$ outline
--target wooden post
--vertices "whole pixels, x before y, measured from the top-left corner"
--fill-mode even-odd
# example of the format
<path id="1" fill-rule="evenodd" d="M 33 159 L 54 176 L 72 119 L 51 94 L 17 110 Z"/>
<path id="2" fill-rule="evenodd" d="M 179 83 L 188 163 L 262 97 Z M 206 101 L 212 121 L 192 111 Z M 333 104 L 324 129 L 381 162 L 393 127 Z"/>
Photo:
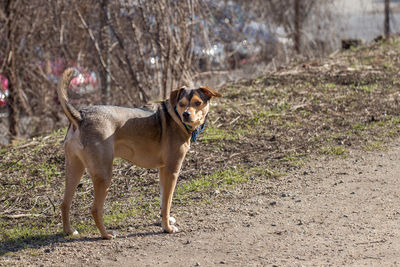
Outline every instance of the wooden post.
<path id="1" fill-rule="evenodd" d="M 384 10 L 385 14 L 384 23 L 384 30 L 385 38 L 388 38 L 390 34 L 390 0 L 385 0 L 385 5 Z"/>

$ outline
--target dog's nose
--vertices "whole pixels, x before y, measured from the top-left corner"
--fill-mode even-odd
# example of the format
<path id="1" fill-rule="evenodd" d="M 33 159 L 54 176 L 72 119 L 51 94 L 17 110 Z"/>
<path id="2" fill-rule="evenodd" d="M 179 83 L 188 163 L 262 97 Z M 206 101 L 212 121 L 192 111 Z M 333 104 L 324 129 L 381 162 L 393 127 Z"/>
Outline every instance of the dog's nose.
<path id="1" fill-rule="evenodd" d="M 190 112 L 186 111 L 184 113 L 183 111 L 183 115 L 182 113 L 184 119 L 186 120 L 189 119 L 189 118 L 191 114 Z"/>

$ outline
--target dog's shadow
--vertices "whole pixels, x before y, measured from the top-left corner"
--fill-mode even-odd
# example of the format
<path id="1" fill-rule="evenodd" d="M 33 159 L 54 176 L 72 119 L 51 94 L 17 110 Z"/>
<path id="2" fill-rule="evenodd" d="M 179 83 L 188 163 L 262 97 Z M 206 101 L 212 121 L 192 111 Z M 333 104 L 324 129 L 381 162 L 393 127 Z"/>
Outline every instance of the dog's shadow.
<path id="1" fill-rule="evenodd" d="M 106 240 L 100 237 L 85 237 L 79 236 L 73 237 L 67 236 L 63 233 L 58 233 L 56 234 L 44 234 L 34 235 L 26 237 L 11 238 L 5 241 L 0 242 L 0 257 L 8 253 L 15 253 L 28 248 L 35 249 L 46 248 L 44 252 L 49 253 L 56 247 L 62 244 L 69 243 L 88 242 L 86 243 L 104 241 L 108 242 L 112 242 L 112 240 Z M 151 236 L 162 235 L 166 234 L 161 231 L 156 232 L 154 231 L 149 231 L 145 232 L 137 232 L 118 235 L 118 233 L 115 240 L 129 238 Z M 149 224 L 147 225 L 142 225 L 138 228 L 154 226 L 156 224 Z M 109 230 L 119 230 L 117 228 Z"/>

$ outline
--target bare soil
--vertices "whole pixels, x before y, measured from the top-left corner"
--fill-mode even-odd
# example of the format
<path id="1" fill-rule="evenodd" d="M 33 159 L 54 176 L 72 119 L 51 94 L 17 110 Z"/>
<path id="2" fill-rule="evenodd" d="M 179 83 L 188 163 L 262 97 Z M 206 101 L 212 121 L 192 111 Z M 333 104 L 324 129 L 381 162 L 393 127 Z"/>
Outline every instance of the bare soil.
<path id="1" fill-rule="evenodd" d="M 390 146 L 388 151 L 371 153 L 357 152 L 346 158 L 334 158 L 329 157 L 314 159 L 301 169 L 289 175 L 262 185 L 256 184 L 236 190 L 230 198 L 215 207 L 200 211 L 194 211 L 188 217 L 184 216 L 184 232 L 173 237 L 161 235 L 155 236 L 144 236 L 136 241 L 137 251 L 127 250 L 111 257 L 100 265 L 175 266 L 212 266 L 225 264 L 230 266 L 400 266 L 400 234 L 398 230 L 400 215 L 399 201 L 400 139 Z"/>

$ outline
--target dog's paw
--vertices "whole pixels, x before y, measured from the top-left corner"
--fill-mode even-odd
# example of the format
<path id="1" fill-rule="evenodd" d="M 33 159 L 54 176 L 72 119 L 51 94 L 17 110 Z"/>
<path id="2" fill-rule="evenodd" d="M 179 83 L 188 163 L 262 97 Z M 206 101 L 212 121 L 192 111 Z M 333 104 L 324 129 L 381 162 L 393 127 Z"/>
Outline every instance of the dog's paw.
<path id="1" fill-rule="evenodd" d="M 174 225 L 176 223 L 176 219 L 173 217 L 169 217 L 169 221 L 170 225 Z"/>
<path id="2" fill-rule="evenodd" d="M 116 236 L 116 232 L 109 232 L 103 235 L 102 236 L 103 239 L 107 239 L 108 240 L 116 238 L 117 234 Z"/>
<path id="3" fill-rule="evenodd" d="M 79 232 L 76 230 L 72 228 L 70 230 L 64 231 L 65 236 L 66 235 L 69 235 L 74 236 L 79 235 Z"/>
<path id="4" fill-rule="evenodd" d="M 173 230 L 172 233 L 180 232 L 179 231 L 179 229 L 175 226 L 173 225 L 171 226 Z"/>
<path id="5" fill-rule="evenodd" d="M 166 233 L 175 233 L 179 231 L 179 230 L 176 226 L 172 225 L 168 226 L 170 227 L 164 228 L 163 227 L 163 231 Z"/>

